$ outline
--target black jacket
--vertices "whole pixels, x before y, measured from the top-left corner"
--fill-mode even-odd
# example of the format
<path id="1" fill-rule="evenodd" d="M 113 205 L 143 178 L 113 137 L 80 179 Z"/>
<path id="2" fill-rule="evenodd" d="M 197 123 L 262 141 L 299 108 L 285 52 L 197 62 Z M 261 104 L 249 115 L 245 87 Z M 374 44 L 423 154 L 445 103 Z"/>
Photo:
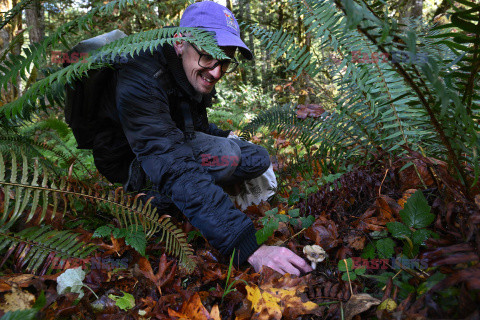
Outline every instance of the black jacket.
<path id="1" fill-rule="evenodd" d="M 100 172 L 113 182 L 125 182 L 128 176 L 128 167 L 132 159 L 136 157 L 150 180 L 163 193 L 171 197 L 173 201 L 194 226 L 198 228 L 208 241 L 224 255 L 229 256 L 235 247 L 236 254 L 235 263 L 242 264 L 258 247 L 255 236 L 255 230 L 250 219 L 235 207 L 223 189 L 215 184 L 213 179 L 200 164 L 195 161 L 192 151 L 184 139 L 184 119 L 178 103 L 183 99 L 189 101 L 195 130 L 218 136 L 227 136 L 229 131 L 220 130 L 214 125 L 208 123 L 206 108 L 211 106 L 212 95 L 203 95 L 196 92 L 188 81 L 181 63 L 172 46 L 166 45 L 156 49 L 153 54 L 143 52 L 119 67 L 115 75 L 116 83 L 108 85 L 100 103 L 97 128 L 99 128 L 94 141 L 94 153 L 95 163 Z"/>

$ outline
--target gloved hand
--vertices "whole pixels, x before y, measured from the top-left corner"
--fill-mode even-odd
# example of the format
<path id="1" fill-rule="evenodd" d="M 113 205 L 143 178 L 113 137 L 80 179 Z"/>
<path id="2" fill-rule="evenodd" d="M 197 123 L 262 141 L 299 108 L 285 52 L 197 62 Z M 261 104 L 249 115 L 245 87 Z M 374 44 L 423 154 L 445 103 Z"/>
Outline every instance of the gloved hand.
<path id="1" fill-rule="evenodd" d="M 248 258 L 248 262 L 253 266 L 256 272 L 259 272 L 263 266 L 267 266 L 277 271 L 282 274 L 288 273 L 290 274 L 299 276 L 301 272 L 306 273 L 313 270 L 307 262 L 287 248 L 275 246 L 269 246 L 263 245 L 258 249 Z"/>

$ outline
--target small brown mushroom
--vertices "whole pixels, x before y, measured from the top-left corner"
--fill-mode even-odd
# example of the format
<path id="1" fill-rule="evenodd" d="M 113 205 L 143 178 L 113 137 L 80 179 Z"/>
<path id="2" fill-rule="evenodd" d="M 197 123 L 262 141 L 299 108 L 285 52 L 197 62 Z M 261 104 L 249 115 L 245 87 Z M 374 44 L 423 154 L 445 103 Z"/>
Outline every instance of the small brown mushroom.
<path id="1" fill-rule="evenodd" d="M 308 245 L 303 248 L 303 252 L 306 256 L 309 261 L 311 261 L 311 267 L 316 270 L 316 265 L 318 262 L 322 262 L 327 257 L 327 253 L 325 251 L 321 246 L 317 245 Z"/>

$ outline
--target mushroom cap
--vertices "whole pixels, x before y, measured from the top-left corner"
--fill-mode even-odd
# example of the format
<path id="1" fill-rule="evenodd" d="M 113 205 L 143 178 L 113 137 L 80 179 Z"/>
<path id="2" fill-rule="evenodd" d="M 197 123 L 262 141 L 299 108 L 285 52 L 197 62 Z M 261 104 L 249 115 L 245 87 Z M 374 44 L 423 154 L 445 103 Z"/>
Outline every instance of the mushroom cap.
<path id="1" fill-rule="evenodd" d="M 321 246 L 317 245 L 308 245 L 303 248 L 303 252 L 306 256 L 309 261 L 316 262 L 322 262 L 327 257 L 327 253 L 325 251 Z"/>

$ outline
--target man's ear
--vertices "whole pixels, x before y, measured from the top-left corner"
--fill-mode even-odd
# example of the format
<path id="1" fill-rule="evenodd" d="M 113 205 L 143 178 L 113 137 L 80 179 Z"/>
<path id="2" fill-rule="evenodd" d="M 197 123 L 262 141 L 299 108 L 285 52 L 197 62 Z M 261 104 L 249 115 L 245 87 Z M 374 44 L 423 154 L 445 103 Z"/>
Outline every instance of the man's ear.
<path id="1" fill-rule="evenodd" d="M 175 41 L 173 45 L 175 50 L 177 54 L 177 55 L 181 56 L 182 52 L 183 53 L 185 41 L 183 40 L 179 40 L 181 41 Z M 183 35 L 176 33 L 174 34 L 174 38 L 180 37 Z"/>

